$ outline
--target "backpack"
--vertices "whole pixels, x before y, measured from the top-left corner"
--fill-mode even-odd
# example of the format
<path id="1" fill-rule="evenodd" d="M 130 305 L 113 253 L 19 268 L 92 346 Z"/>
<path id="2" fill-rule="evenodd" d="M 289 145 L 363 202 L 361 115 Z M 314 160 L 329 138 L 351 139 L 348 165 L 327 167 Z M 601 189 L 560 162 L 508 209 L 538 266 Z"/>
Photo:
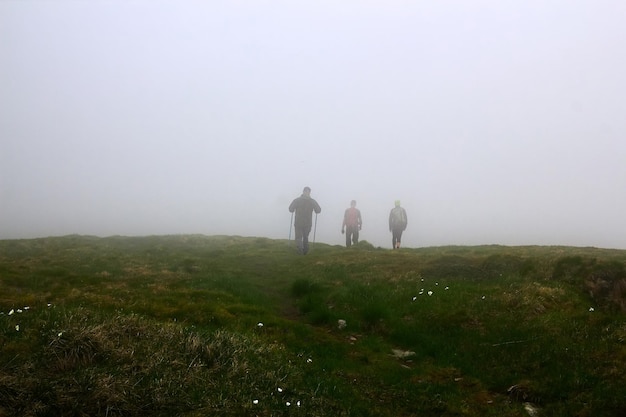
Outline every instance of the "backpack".
<path id="1" fill-rule="evenodd" d="M 346 226 L 354 227 L 359 225 L 359 213 L 358 209 L 354 208 L 350 208 L 346 210 L 344 217 L 344 221 Z"/>
<path id="2" fill-rule="evenodd" d="M 404 209 L 400 207 L 397 207 L 392 210 L 391 216 L 392 214 L 392 224 L 396 226 L 402 226 L 406 225 L 407 221 L 406 216 Z"/>

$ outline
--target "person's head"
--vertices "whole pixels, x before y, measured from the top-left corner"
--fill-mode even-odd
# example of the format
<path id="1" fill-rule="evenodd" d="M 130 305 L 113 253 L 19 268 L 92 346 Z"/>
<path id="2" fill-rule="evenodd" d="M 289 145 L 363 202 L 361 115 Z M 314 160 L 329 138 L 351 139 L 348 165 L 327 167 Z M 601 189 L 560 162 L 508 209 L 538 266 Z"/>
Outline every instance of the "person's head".
<path id="1" fill-rule="evenodd" d="M 395 206 L 398 207 L 400 206 L 400 200 L 395 200 Z"/>
<path id="2" fill-rule="evenodd" d="M 303 194 L 308 195 L 311 193 L 311 188 L 307 186 L 303 188 Z"/>
<path id="3" fill-rule="evenodd" d="M 352 200 L 350 204 L 352 206 L 350 207 L 355 207 L 356 205 L 356 201 L 354 200 Z"/>

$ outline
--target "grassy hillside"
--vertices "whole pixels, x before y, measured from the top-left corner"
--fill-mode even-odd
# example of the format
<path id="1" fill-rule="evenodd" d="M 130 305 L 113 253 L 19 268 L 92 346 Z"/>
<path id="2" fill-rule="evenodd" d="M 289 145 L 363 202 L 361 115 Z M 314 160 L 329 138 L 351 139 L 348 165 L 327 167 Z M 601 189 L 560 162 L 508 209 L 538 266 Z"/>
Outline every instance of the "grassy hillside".
<path id="1" fill-rule="evenodd" d="M 110 237 L 69 236 L 56 238 L 0 241 L 0 416 L 100 415 L 105 416 L 435 416 L 625 416 L 626 412 L 626 251 L 562 247 L 439 247 L 394 251 L 374 248 L 365 242 L 354 249 L 315 243 L 309 256 L 298 256 L 287 241 L 227 236 Z"/>

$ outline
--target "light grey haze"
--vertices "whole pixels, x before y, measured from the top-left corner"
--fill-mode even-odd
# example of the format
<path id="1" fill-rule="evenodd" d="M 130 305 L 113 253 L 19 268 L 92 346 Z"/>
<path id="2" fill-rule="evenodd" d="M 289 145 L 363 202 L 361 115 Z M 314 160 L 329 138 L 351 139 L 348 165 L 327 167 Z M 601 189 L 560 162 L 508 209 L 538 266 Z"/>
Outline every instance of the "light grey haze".
<path id="1" fill-rule="evenodd" d="M 407 211 L 409 223 L 402 246 L 499 244 L 595 246 L 626 249 L 626 2 L 620 0 L 402 1 L 257 1 L 233 0 L 29 1 L 6 0 L 0 2 L 0 239 L 82 234 L 105 236 L 202 233 L 288 238 L 290 217 L 288 205 L 308 185 L 320 205 L 316 241 L 342 245 L 341 225 L 343 212 L 354 198 L 364 218 L 361 238 L 381 247 L 392 247 L 386 219 L 397 198 Z"/>

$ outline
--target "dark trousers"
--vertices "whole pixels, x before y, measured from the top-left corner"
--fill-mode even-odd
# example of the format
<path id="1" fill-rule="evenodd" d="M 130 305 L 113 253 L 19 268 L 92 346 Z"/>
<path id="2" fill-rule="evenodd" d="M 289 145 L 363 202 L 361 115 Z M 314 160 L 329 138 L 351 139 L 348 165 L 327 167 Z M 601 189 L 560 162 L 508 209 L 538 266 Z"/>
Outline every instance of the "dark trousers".
<path id="1" fill-rule="evenodd" d="M 311 226 L 295 226 L 295 238 L 297 249 L 300 254 L 304 254 L 308 253 L 309 249 L 309 242 L 308 238 L 311 230 Z"/>
<path id="2" fill-rule="evenodd" d="M 403 232 L 403 229 L 392 229 L 392 246 L 394 249 L 399 245 L 401 241 L 401 237 Z"/>
<path id="3" fill-rule="evenodd" d="M 346 247 L 350 247 L 353 243 L 354 245 L 358 244 L 359 234 L 359 230 L 358 226 L 346 226 Z"/>

